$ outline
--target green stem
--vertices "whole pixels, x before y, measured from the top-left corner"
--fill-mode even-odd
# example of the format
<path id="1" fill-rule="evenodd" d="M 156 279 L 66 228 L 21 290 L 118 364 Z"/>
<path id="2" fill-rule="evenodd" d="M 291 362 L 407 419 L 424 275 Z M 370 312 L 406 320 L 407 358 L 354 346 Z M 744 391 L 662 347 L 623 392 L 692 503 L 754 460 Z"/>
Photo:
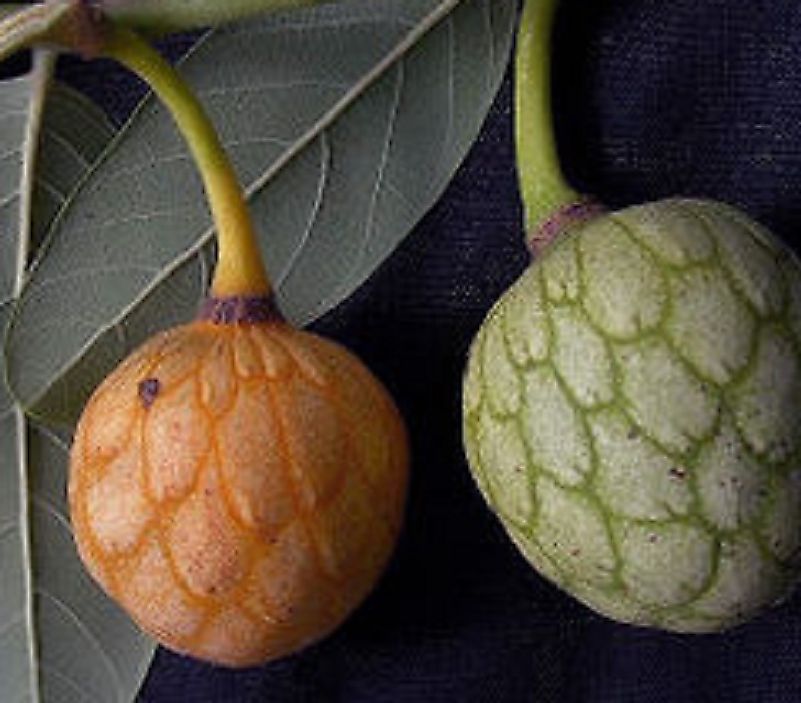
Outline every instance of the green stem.
<path id="1" fill-rule="evenodd" d="M 253 225 L 241 185 L 212 124 L 193 92 L 171 65 L 158 54 L 147 42 L 131 31 L 112 28 L 103 49 L 103 54 L 118 61 L 145 81 L 169 110 L 188 145 L 203 180 L 218 237 L 218 260 L 212 285 L 212 293 L 215 297 L 268 295 L 271 289 L 259 249 Z"/>
<path id="2" fill-rule="evenodd" d="M 160 33 L 164 33 L 219 25 L 261 14 L 289 8 L 321 4 L 323 0 L 113 0 L 101 0 L 101 7 L 103 14 L 117 25 Z"/>
<path id="3" fill-rule="evenodd" d="M 524 206 L 526 231 L 533 232 L 558 210 L 582 199 L 567 183 L 561 170 L 554 134 L 551 104 L 551 37 L 558 0 L 525 0 L 519 27 L 516 57 L 515 102 L 517 161 L 521 195 Z"/>

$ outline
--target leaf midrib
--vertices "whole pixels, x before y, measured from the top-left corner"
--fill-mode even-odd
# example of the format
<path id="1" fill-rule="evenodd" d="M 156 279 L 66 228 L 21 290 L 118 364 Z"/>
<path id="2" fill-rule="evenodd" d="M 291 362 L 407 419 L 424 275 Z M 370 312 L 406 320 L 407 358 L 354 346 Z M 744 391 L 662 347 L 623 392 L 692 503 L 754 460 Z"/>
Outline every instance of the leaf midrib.
<path id="1" fill-rule="evenodd" d="M 44 104 L 55 66 L 55 54 L 49 51 L 39 50 L 34 53 L 33 66 L 30 76 L 31 88 L 27 111 L 28 116 L 22 150 L 23 157 L 20 177 L 17 246 L 14 284 L 12 294 L 12 299 L 19 299 L 25 284 L 32 232 L 32 208 L 35 184 L 35 164 L 38 151 L 39 137 L 44 117 Z M 29 689 L 32 703 L 37 703 L 41 700 L 39 674 L 40 665 L 35 623 L 34 585 L 29 479 L 28 470 L 27 422 L 24 412 L 18 404 L 14 404 L 11 409 L 16 425 L 16 450 L 19 484 L 18 498 L 20 507 L 19 524 L 22 563 L 24 567 L 24 617 L 27 634 L 27 652 L 29 664 Z"/>

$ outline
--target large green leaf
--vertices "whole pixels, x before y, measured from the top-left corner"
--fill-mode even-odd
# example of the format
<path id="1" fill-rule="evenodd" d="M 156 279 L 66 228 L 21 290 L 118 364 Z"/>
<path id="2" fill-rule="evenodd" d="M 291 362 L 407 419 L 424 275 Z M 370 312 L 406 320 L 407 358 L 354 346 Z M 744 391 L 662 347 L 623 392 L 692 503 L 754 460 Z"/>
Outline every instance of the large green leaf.
<path id="1" fill-rule="evenodd" d="M 4 385 L 5 370 L 0 363 L 0 697 L 5 702 L 62 703 L 125 703 L 134 700 L 155 648 L 89 578 L 78 558 L 69 524 L 66 501 L 67 459 L 66 439 L 29 422 Z M 49 224 L 49 217 L 62 194 L 72 189 L 112 135 L 111 129 L 97 111 L 90 109 L 72 93 L 60 88 L 45 102 L 51 66 L 47 60 L 37 60 L 32 75 L 0 83 L 0 330 L 4 330 L 23 280 L 28 253 Z M 38 153 L 48 172 L 36 179 L 33 165 Z M 32 203 L 41 204 L 34 217 Z"/>
<path id="2" fill-rule="evenodd" d="M 285 315 L 302 324 L 333 307 L 366 279 L 438 198 L 478 132 L 505 70 L 513 33 L 517 0 L 353 0 L 255 21 L 207 35 L 183 64 L 183 71 L 205 102 L 241 175 L 263 234 L 263 248 Z M 106 156 L 67 207 L 52 234 L 50 245 L 27 285 L 7 346 L 12 386 L 26 408 L 51 419 L 72 422 L 90 390 L 122 355 L 155 329 L 192 316 L 201 292 L 196 283 L 205 268 L 197 257 L 211 254 L 212 233 L 198 177 L 166 113 L 153 100 L 144 102 Z"/>

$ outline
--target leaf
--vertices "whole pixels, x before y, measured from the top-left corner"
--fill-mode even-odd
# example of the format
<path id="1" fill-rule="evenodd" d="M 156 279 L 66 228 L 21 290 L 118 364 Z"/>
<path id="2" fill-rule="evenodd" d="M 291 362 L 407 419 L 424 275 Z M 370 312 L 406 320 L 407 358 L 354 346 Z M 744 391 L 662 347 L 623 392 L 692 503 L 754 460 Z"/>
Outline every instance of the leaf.
<path id="1" fill-rule="evenodd" d="M 296 323 L 307 323 L 340 302 L 368 277 L 436 201 L 477 134 L 502 77 L 510 49 L 517 3 L 511 0 L 359 0 L 274 16 L 208 34 L 183 64 L 183 70 L 207 106 L 247 188 L 263 237 L 262 246 L 285 313 Z M 164 110 L 150 99 L 138 110 L 102 161 L 65 209 L 23 296 L 7 345 L 11 383 L 25 407 L 50 419 L 73 422 L 88 393 L 121 356 L 156 329 L 193 316 L 201 291 L 191 285 L 203 271 L 198 255 L 210 256 L 212 231 L 194 167 Z"/>
<path id="2" fill-rule="evenodd" d="M 126 703 L 134 699 L 151 660 L 155 647 L 93 583 L 79 561 L 69 525 L 66 500 L 67 439 L 29 422 L 0 380 L 0 678 L 3 702 Z M 21 285 L 30 242 L 49 224 L 45 206 L 35 218 L 30 217 L 31 203 L 55 196 L 52 189 L 69 188 L 82 176 L 78 165 L 90 162 L 112 132 L 107 124 L 83 106 L 78 117 L 73 109 L 81 100 L 69 91 L 58 90 L 44 103 L 51 65 L 37 57 L 32 75 L 0 83 L 0 303 L 0 330 L 4 329 Z M 42 164 L 60 163 L 64 168 L 49 170 L 47 182 L 35 179 L 32 167 L 38 151 Z M 94 131 L 90 139 L 82 132 L 86 116 L 93 116 Z M 60 150 L 66 150 L 71 158 L 56 157 Z M 6 376 L 0 364 L 0 378 Z"/>
<path id="3" fill-rule="evenodd" d="M 103 14 L 119 26 L 125 26 L 140 30 L 150 30 L 158 33 L 184 31 L 228 23 L 251 16 L 288 8 L 313 4 L 323 0 L 227 0 L 223 2 L 204 0 L 103 0 Z"/>

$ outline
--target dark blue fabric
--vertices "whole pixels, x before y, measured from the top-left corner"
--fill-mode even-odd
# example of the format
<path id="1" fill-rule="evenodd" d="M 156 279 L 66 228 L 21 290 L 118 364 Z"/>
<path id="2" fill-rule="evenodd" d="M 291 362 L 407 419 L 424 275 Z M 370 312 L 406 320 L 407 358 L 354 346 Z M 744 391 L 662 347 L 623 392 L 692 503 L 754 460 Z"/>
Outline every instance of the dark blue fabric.
<path id="1" fill-rule="evenodd" d="M 213 668 L 161 651 L 141 695 L 142 703 L 194 702 L 223 703 L 530 703 L 798 703 L 801 699 L 801 597 L 723 636 L 679 636 L 618 625 L 596 616 L 539 578 L 510 544 L 472 485 L 460 448 L 460 383 L 467 347 L 486 310 L 526 266 L 514 169 L 509 86 L 507 82 L 474 149 L 445 195 L 405 243 L 357 294 L 314 327 L 355 349 L 393 391 L 407 419 L 413 441 L 413 477 L 406 528 L 392 566 L 374 595 L 338 633 L 307 652 L 258 669 L 235 672 Z M 801 6 L 799 0 L 564 0 L 556 41 L 555 110 L 565 169 L 576 186 L 616 206 L 678 194 L 710 196 L 738 205 L 794 245 L 801 246 Z M 131 84 L 123 82 L 101 96 L 116 108 L 126 105 Z M 65 74 L 91 90 L 93 78 L 75 63 Z"/>

